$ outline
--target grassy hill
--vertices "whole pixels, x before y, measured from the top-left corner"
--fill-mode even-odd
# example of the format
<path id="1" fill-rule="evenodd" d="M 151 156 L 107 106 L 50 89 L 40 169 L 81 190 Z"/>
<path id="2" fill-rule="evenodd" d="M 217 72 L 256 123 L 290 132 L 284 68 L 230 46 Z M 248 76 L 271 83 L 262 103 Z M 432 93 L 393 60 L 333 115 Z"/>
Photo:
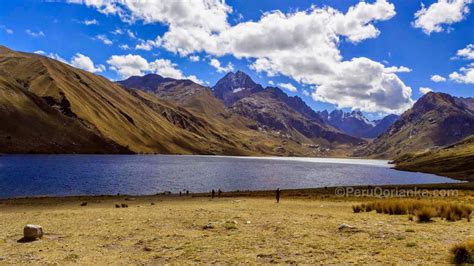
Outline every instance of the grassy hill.
<path id="1" fill-rule="evenodd" d="M 468 181 L 474 181 L 474 135 L 473 135 L 453 145 L 443 148 L 423 153 L 415 154 L 409 154 L 402 156 L 394 161 L 396 164 L 396 169 L 403 170 L 424 172 L 447 176 Z"/>

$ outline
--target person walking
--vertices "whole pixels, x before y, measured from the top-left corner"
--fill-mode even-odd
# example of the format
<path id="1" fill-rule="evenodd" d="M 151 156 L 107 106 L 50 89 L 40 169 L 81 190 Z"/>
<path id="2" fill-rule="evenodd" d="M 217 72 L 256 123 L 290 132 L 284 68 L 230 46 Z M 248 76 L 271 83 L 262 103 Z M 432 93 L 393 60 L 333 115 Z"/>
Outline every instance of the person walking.
<path id="1" fill-rule="evenodd" d="M 280 193 L 281 193 L 279 188 L 277 188 L 276 193 L 276 200 L 278 204 L 280 200 Z"/>

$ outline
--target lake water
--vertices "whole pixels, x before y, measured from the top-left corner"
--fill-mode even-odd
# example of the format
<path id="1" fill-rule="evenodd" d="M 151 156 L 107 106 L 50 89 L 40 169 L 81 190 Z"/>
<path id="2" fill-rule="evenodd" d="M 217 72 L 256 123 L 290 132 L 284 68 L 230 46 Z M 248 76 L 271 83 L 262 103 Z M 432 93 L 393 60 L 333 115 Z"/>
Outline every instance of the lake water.
<path id="1" fill-rule="evenodd" d="M 328 186 L 357 185 L 411 184 L 457 182 L 451 179 L 429 174 L 406 172 L 391 169 L 387 161 L 379 160 L 315 158 L 259 157 L 188 156 L 145 155 L 5 155 L 0 157 L 0 198 L 27 196 L 52 195 L 67 195 L 138 194 L 154 194 L 166 191 L 178 192 L 187 189 L 193 192 L 204 192 L 219 188 L 224 191 L 247 190 L 263 190 L 281 188 L 311 188 Z"/>

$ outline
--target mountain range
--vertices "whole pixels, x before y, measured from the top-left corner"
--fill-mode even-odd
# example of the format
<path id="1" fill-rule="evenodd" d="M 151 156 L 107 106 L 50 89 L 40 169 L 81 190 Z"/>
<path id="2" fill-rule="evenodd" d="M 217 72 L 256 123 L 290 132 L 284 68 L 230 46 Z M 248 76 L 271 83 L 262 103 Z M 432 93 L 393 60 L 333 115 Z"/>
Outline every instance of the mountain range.
<path id="1" fill-rule="evenodd" d="M 123 81 L 113 82 L 105 78 L 37 54 L 17 52 L 0 45 L 0 153 L 138 153 L 305 156 L 351 156 L 394 159 L 406 154 L 417 154 L 455 144 L 474 133 L 474 98 L 458 98 L 442 93 L 428 93 L 421 98 L 408 110 L 400 116 L 389 115 L 379 120 L 370 121 L 358 110 L 347 112 L 340 110 L 316 112 L 297 96 L 289 96 L 278 87 L 264 87 L 254 81 L 242 71 L 228 73 L 212 87 L 206 87 L 189 80 L 177 80 L 154 74 L 142 76 L 133 76 Z"/>

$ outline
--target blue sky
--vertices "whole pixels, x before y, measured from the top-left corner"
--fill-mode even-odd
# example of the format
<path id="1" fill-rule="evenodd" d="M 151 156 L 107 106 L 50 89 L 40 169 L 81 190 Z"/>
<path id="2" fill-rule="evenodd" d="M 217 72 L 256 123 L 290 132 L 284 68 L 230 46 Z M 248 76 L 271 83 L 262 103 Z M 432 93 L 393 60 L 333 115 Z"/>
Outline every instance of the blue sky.
<path id="1" fill-rule="evenodd" d="M 41 53 L 48 56 L 59 57 L 72 64 L 87 69 L 114 80 L 123 79 L 131 73 L 163 73 L 176 77 L 191 77 L 211 86 L 229 70 L 242 70 L 264 86 L 280 84 L 289 95 L 298 95 L 316 110 L 332 109 L 338 106 L 347 110 L 359 108 L 375 118 L 382 113 L 401 112 L 421 96 L 420 87 L 464 97 L 474 97 L 474 52 L 467 46 L 474 43 L 474 15 L 467 10 L 474 7 L 470 0 L 442 1 L 423 1 L 424 12 L 420 1 L 368 1 L 364 7 L 357 1 L 312 1 L 300 0 L 252 1 L 186 0 L 181 2 L 205 2 L 202 18 L 194 19 L 201 11 L 197 8 L 188 9 L 175 6 L 168 10 L 163 1 L 156 1 L 157 8 L 152 1 L 142 5 L 102 0 L 47 1 L 2 1 L 0 12 L 0 43 L 15 50 Z M 327 16 L 328 28 L 315 26 L 322 16 Z M 154 41 L 149 50 L 136 49 L 137 44 Z M 444 77 L 447 81 L 435 82 L 430 79 L 434 74 Z M 203 39 L 187 37 L 197 33 L 211 36 Z M 168 11 L 159 14 L 146 12 L 151 8 Z M 353 16 L 349 14 L 350 8 L 365 11 Z M 262 42 L 269 47 L 269 51 L 262 51 L 257 48 Z M 331 40 L 324 44 L 317 40 L 324 40 L 338 35 L 338 41 Z M 326 66 L 334 74 L 317 73 Z M 181 34 L 168 38 L 172 28 Z M 210 64 L 219 60 L 220 69 Z M 389 71 L 389 67 L 397 67 L 399 71 Z M 242 25 L 250 21 L 259 25 Z M 297 89 L 286 89 L 288 83 Z M 401 66 L 411 71 L 400 71 Z M 189 21 L 180 19 L 189 15 Z M 356 24 L 361 22 L 361 27 L 352 27 Z M 440 14 L 436 9 L 447 10 Z M 335 52 L 338 56 L 326 56 Z M 264 18 L 271 22 L 265 25 Z M 213 39 L 209 44 L 201 43 Z M 369 61 L 352 60 L 362 58 Z M 211 12 L 215 18 L 204 12 Z M 407 95 L 409 86 L 411 94 Z"/>

